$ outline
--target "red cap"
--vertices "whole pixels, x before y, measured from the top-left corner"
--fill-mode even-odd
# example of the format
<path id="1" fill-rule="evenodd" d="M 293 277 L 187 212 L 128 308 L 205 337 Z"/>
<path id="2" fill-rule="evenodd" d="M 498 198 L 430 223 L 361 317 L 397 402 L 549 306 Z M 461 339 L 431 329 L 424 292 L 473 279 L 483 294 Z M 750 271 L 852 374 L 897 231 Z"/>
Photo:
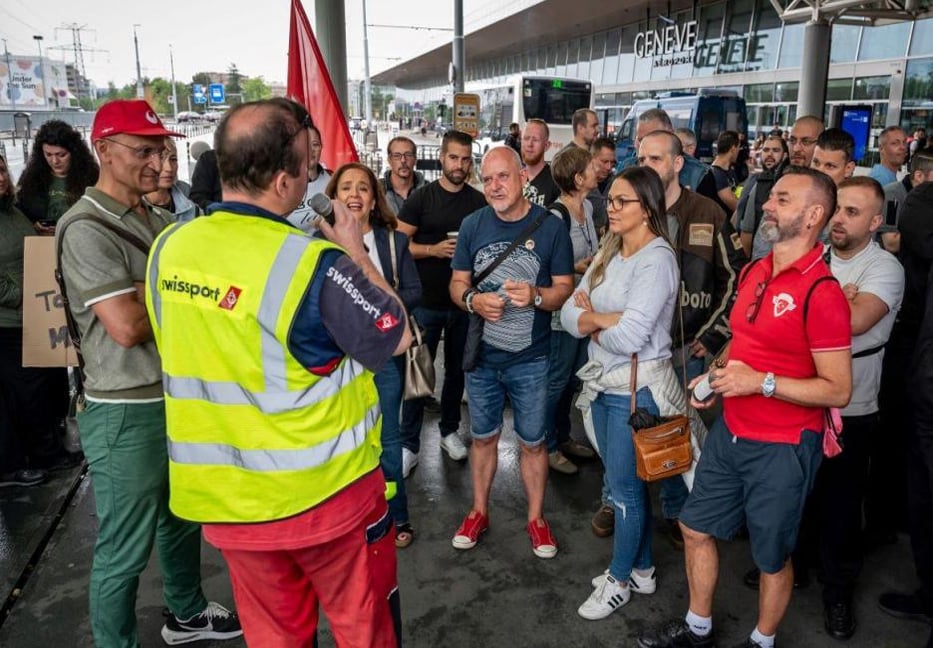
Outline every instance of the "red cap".
<path id="1" fill-rule="evenodd" d="M 96 113 L 92 130 L 91 141 L 95 142 L 100 139 L 121 133 L 142 136 L 161 136 L 184 137 L 183 134 L 167 130 L 158 117 L 147 102 L 143 100 L 113 100 L 102 105 Z"/>

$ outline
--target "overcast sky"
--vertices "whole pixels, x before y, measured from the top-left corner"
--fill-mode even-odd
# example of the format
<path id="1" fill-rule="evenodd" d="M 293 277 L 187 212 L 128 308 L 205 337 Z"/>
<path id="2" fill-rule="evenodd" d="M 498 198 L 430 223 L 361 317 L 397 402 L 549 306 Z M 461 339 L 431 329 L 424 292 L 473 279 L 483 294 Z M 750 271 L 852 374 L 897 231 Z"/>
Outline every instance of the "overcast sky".
<path id="1" fill-rule="evenodd" d="M 74 61 L 71 24 L 85 27 L 81 34 L 87 76 L 102 88 L 112 80 L 118 87 L 136 81 L 133 24 L 137 26 L 142 76 L 170 78 L 169 45 L 173 47 L 176 81 L 189 83 L 192 75 L 200 71 L 226 71 L 233 62 L 245 76 L 264 76 L 267 81 L 286 82 L 290 0 L 225 0 L 217 3 L 203 0 L 163 0 L 159 2 L 140 2 L 136 0 L 1 0 L 0 5 L 0 38 L 6 39 L 10 54 L 33 55 L 38 52 L 33 34 L 43 35 L 43 53 L 56 60 Z M 400 62 L 391 58 L 406 58 L 451 42 L 451 32 L 369 27 L 370 68 L 373 74 Z M 453 0 L 367 0 L 369 25 L 397 25 L 453 28 Z M 347 40 L 347 69 L 349 78 L 363 78 L 363 57 L 362 0 L 346 0 Z M 529 0 L 464 0 L 467 31 L 479 16 L 511 4 L 528 4 Z M 303 0 L 305 10 L 314 26 L 314 0 Z"/>

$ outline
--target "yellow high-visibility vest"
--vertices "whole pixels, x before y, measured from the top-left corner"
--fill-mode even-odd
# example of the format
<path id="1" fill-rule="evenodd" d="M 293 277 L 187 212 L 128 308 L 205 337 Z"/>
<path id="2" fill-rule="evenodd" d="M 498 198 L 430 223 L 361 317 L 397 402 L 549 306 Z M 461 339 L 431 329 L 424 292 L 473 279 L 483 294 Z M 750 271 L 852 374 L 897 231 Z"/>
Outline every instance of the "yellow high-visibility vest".
<path id="1" fill-rule="evenodd" d="M 315 282 L 322 253 L 337 246 L 311 238 L 285 224 L 267 218 L 220 212 L 166 229 L 153 244 L 147 271 L 146 301 L 155 339 L 162 356 L 168 440 L 171 511 L 181 518 L 201 522 L 261 522 L 286 518 L 312 508 L 379 466 L 381 417 L 372 373 L 345 355 L 327 376 L 317 376 L 301 365 L 288 349 L 288 336 L 305 293 L 316 301 L 322 281 Z"/>

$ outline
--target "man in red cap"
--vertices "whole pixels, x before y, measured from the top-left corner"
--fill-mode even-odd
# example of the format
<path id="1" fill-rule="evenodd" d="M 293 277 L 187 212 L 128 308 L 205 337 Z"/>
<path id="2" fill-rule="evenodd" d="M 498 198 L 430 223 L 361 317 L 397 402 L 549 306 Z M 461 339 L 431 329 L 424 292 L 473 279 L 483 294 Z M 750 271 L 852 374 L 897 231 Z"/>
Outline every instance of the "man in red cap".
<path id="1" fill-rule="evenodd" d="M 81 339 L 86 407 L 78 416 L 82 443 L 92 477 L 99 527 L 89 588 L 91 627 L 98 648 L 136 648 L 138 644 L 135 605 L 139 576 L 148 562 L 154 541 L 157 545 L 166 601 L 170 612 L 161 633 L 165 642 L 172 645 L 203 639 L 226 639 L 242 635 L 237 615 L 206 599 L 200 587 L 200 526 L 174 518 L 168 507 L 168 476 L 165 418 L 161 365 L 144 303 L 145 271 L 149 244 L 170 221 L 171 215 L 142 201 L 142 195 L 156 190 L 167 136 L 182 137 L 166 129 L 145 100 L 107 102 L 96 113 L 91 140 L 101 166 L 99 180 L 60 220 L 56 233 L 58 261 L 73 322 Z"/>

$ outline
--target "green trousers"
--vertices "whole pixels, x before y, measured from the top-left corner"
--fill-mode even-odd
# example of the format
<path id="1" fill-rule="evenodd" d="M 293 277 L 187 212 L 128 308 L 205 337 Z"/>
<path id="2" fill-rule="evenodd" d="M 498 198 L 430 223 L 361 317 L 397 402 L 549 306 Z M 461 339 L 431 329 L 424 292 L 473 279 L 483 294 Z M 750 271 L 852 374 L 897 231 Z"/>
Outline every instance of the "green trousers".
<path id="1" fill-rule="evenodd" d="M 89 588 L 91 626 L 96 646 L 100 648 L 135 648 L 139 646 L 135 608 L 139 577 L 148 563 L 154 541 L 157 547 L 166 605 L 179 618 L 186 619 L 204 610 L 208 606 L 200 584 L 200 526 L 177 519 L 169 510 L 168 465 L 164 403 L 113 404 L 89 402 L 85 411 L 78 415 L 82 446 L 89 465 L 99 524 Z M 161 641 L 153 637 L 147 644 Z"/>

